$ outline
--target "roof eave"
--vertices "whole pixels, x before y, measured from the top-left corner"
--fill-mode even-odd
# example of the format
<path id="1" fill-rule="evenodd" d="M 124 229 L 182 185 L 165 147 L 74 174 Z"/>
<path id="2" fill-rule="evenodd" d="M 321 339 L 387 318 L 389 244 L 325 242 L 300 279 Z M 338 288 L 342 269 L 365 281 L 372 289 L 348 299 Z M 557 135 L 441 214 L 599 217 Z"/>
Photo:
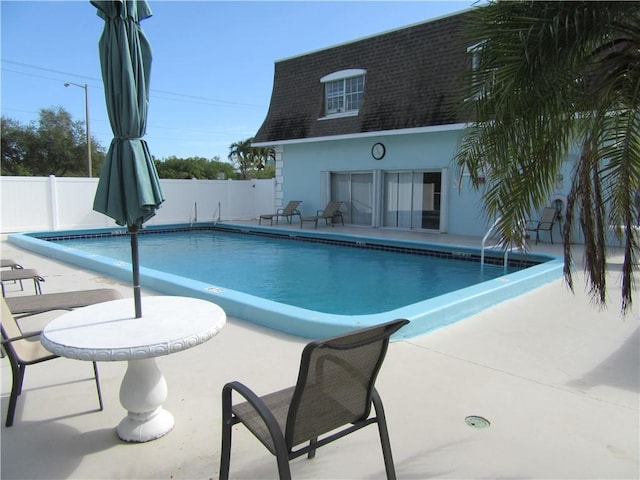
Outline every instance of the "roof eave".
<path id="1" fill-rule="evenodd" d="M 318 137 L 311 137 L 295 139 L 285 139 L 272 141 L 256 142 L 251 145 L 255 147 L 262 147 L 279 145 L 312 143 L 341 140 L 357 139 L 375 137 L 383 137 L 401 135 L 429 133 L 437 133 L 441 132 L 463 130 L 468 127 L 469 123 L 457 123 L 450 124 L 389 130 L 347 134 Z"/>

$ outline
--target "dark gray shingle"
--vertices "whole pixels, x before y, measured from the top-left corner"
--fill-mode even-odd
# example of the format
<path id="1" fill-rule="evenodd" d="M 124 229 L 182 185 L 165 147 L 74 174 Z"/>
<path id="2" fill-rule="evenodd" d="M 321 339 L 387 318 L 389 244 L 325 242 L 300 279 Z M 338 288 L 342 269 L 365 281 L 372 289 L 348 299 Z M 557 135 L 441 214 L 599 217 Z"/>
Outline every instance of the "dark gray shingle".
<path id="1" fill-rule="evenodd" d="M 440 125 L 462 122 L 461 114 L 456 110 L 460 87 L 470 66 L 470 58 L 462 36 L 463 21 L 466 14 L 462 13 L 427 22 L 308 54 L 280 61 L 275 64 L 274 84 L 270 106 L 266 119 L 256 135 L 254 142 L 269 142 Z M 331 73 L 350 68 L 361 68 L 367 71 L 363 103 L 357 116 L 318 120 L 323 114 L 324 89 L 319 79 Z"/>

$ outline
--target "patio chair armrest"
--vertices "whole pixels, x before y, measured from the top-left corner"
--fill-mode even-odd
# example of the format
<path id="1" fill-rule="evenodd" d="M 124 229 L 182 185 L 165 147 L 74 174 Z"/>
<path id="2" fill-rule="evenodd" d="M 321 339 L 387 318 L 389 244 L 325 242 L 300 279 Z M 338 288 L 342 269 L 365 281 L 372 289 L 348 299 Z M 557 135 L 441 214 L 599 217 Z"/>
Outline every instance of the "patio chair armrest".
<path id="1" fill-rule="evenodd" d="M 284 209 L 282 208 L 278 208 L 276 211 L 276 215 L 282 215 L 284 213 Z"/>
<path id="2" fill-rule="evenodd" d="M 73 308 L 67 307 L 56 307 L 52 308 L 48 308 L 31 312 L 19 313 L 13 315 L 16 320 L 21 320 L 26 319 L 30 317 L 39 315 L 56 311 L 73 311 Z"/>
<path id="3" fill-rule="evenodd" d="M 277 430 L 279 431 L 279 427 L 275 418 L 271 412 L 266 406 L 260 397 L 255 394 L 250 388 L 238 381 L 234 381 L 226 384 L 223 388 L 223 403 L 228 395 L 230 401 L 233 390 L 243 397 L 264 420 L 268 427 L 270 427 L 269 423 L 272 421 Z"/>
<path id="4" fill-rule="evenodd" d="M 41 331 L 36 331 L 38 332 L 32 332 L 16 337 L 9 338 L 7 339 L 3 339 L 0 343 L 5 344 L 11 343 L 20 340 L 22 340 L 31 338 L 36 337 L 41 335 Z"/>
<path id="5" fill-rule="evenodd" d="M 255 394 L 250 388 L 237 381 L 233 381 L 224 385 L 222 393 L 223 415 L 223 420 L 228 421 L 232 418 L 231 414 L 232 408 L 232 392 L 234 391 L 244 398 L 249 405 L 257 412 L 264 422 L 273 440 L 276 449 L 282 448 L 286 449 L 284 441 L 284 435 L 273 413 L 269 410 L 260 397 Z"/>

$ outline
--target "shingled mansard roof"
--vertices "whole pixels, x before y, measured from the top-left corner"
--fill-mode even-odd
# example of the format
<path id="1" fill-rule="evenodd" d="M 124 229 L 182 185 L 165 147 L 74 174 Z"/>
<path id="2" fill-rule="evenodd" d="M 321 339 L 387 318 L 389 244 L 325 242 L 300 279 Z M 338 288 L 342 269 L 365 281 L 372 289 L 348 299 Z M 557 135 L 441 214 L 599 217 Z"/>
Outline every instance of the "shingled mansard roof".
<path id="1" fill-rule="evenodd" d="M 463 39 L 463 20 L 467 12 L 463 12 L 303 55 L 277 61 L 275 65 L 274 83 L 270 105 L 265 121 L 254 138 L 254 143 L 274 143 L 282 141 L 356 134 L 461 123 L 463 119 L 456 108 L 463 79 L 471 64 L 470 57 Z M 366 69 L 364 96 L 358 115 L 323 119 L 324 90 L 320 79 L 329 74 L 350 69 Z"/>

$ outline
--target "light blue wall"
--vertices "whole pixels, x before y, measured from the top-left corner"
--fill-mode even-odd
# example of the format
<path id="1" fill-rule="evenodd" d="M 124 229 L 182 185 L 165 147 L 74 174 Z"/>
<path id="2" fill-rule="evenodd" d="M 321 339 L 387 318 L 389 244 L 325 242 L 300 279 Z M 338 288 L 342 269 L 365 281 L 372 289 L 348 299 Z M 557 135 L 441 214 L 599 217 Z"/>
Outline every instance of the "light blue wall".
<path id="1" fill-rule="evenodd" d="M 360 172 L 378 170 L 388 171 L 449 169 L 447 188 L 448 225 L 447 233 L 465 235 L 483 235 L 489 224 L 485 219 L 480 200 L 480 194 L 473 191 L 469 184 L 468 177 L 464 177 L 461 190 L 456 167 L 452 162 L 458 142 L 459 131 L 380 136 L 352 139 L 302 143 L 285 145 L 283 149 L 283 191 L 285 202 L 292 199 L 302 200 L 301 210 L 303 215 L 314 215 L 317 210 L 325 207 L 322 195 L 323 172 Z M 371 146 L 377 142 L 382 142 L 386 148 L 386 156 L 381 160 L 375 160 L 371 155 Z"/>
<path id="2" fill-rule="evenodd" d="M 282 189 L 285 202 L 292 199 L 302 200 L 301 210 L 303 215 L 315 215 L 316 211 L 325 207 L 325 200 L 322 196 L 324 177 L 323 172 L 370 172 L 377 169 L 382 171 L 425 170 L 448 168 L 448 183 L 442 187 L 448 190 L 446 201 L 447 208 L 446 233 L 460 235 L 483 236 L 493 221 L 485 216 L 480 193 L 473 190 L 468 175 L 460 178 L 456 167 L 452 162 L 459 140 L 460 130 L 440 132 L 384 135 L 360 138 L 288 144 L 283 146 L 283 182 Z M 574 150 L 562 168 L 563 181 L 557 183 L 553 194 L 565 198 L 570 187 L 577 156 Z M 386 148 L 386 156 L 381 160 L 375 160 L 371 155 L 371 148 L 375 142 L 382 142 Z M 554 228 L 554 239 L 559 242 L 561 238 L 559 226 Z M 581 243 L 580 234 L 574 239 Z M 533 211 L 532 218 L 536 218 L 537 213 Z"/>

